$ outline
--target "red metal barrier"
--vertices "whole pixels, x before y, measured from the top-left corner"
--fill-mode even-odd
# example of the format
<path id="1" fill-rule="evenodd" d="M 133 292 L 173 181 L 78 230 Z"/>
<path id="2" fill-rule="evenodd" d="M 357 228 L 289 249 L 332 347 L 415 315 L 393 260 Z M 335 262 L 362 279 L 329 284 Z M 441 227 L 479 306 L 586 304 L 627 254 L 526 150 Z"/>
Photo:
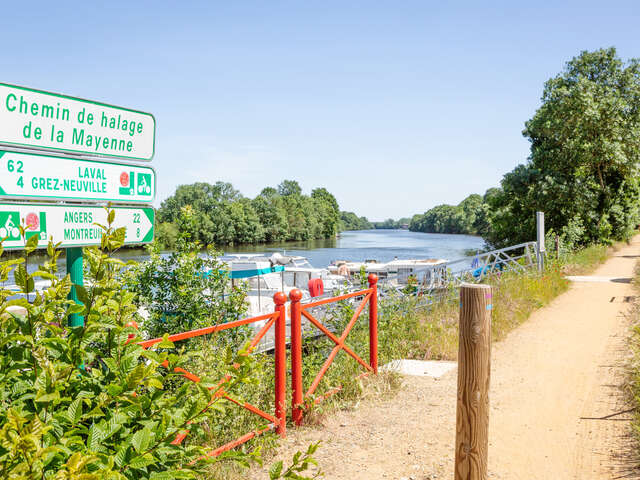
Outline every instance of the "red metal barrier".
<path id="1" fill-rule="evenodd" d="M 208 452 L 207 456 L 215 456 L 242 444 L 258 435 L 275 428 L 276 432 L 284 438 L 286 431 L 286 312 L 285 306 L 286 294 L 279 292 L 274 295 L 275 309 L 274 313 L 239 320 L 226 323 L 171 335 L 167 338 L 173 342 L 193 338 L 265 320 L 268 321 L 250 342 L 250 350 L 254 349 L 271 327 L 275 325 L 275 416 L 268 413 L 246 402 L 242 403 L 231 397 L 224 391 L 224 384 L 231 379 L 228 375 L 224 378 L 214 387 L 208 388 L 213 391 L 209 406 L 221 398 L 231 402 L 271 422 L 267 427 L 252 431 L 235 440 Z M 197 383 L 201 379 L 196 375 L 179 367 L 174 369 L 175 373 L 180 373 L 186 378 Z M 188 434 L 188 429 L 178 433 L 172 443 L 176 445 L 181 444 Z M 144 349 L 162 341 L 162 337 L 139 342 Z M 165 366 L 169 364 L 165 362 Z"/>
<path id="2" fill-rule="evenodd" d="M 366 370 L 365 374 L 378 372 L 377 355 L 377 276 L 371 273 L 368 277 L 369 285 L 368 289 L 305 304 L 300 303 L 302 296 L 301 292 L 296 289 L 290 292 L 291 308 L 291 331 L 292 395 L 292 419 L 296 425 L 300 425 L 303 415 L 302 406 L 305 398 L 310 396 L 314 393 L 327 370 L 338 353 L 343 350 L 361 365 Z M 313 381 L 308 391 L 303 394 L 302 365 L 302 333 L 301 320 L 303 316 L 336 344 Z M 310 308 L 364 295 L 364 298 L 339 338 L 329 330 L 308 311 Z M 369 321 L 370 355 L 368 364 L 363 360 L 345 344 L 345 340 L 364 309 L 369 302 Z M 324 395 L 322 399 L 339 391 L 341 387 L 337 387 Z"/>
<path id="3" fill-rule="evenodd" d="M 292 419 L 296 425 L 301 425 L 303 413 L 302 408 L 304 398 L 312 395 L 339 351 L 343 350 L 352 357 L 366 370 L 363 375 L 378 372 L 377 346 L 377 276 L 371 273 L 368 278 L 370 288 L 363 290 L 301 305 L 302 293 L 297 289 L 290 291 L 291 307 L 291 362 L 292 384 Z M 221 379 L 215 387 L 208 387 L 213 392 L 209 406 L 219 399 L 224 399 L 246 409 L 270 422 L 268 426 L 250 432 L 209 452 L 207 456 L 215 456 L 234 448 L 265 432 L 273 429 L 284 438 L 286 431 L 286 305 L 287 299 L 285 293 L 279 292 L 274 295 L 275 309 L 274 313 L 234 321 L 190 331 L 170 335 L 168 339 L 173 342 L 206 335 L 225 330 L 266 320 L 266 323 L 250 342 L 250 352 L 273 326 L 275 330 L 275 375 L 274 416 L 248 403 L 242 403 L 231 397 L 224 391 L 224 384 L 230 380 L 229 376 Z M 311 323 L 336 344 L 305 394 L 303 390 L 302 367 L 302 332 L 301 319 L 303 315 Z M 339 338 L 306 310 L 319 306 L 359 296 L 365 296 Z M 345 344 L 346 339 L 368 302 L 369 306 L 369 364 L 363 360 Z M 200 382 L 200 377 L 177 366 L 174 371 L 195 382 Z M 176 445 L 181 444 L 190 431 L 185 430 L 178 433 L 172 443 Z M 143 348 L 148 348 L 162 341 L 162 337 L 139 342 Z M 341 387 L 337 387 L 324 394 L 321 399 L 340 391 Z"/>

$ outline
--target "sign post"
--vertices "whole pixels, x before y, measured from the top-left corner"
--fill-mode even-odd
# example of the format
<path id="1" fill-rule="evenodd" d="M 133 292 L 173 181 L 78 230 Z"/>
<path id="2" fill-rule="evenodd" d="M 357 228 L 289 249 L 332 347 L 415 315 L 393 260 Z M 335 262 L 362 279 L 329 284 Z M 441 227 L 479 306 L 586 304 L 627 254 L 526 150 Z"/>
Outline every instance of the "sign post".
<path id="1" fill-rule="evenodd" d="M 107 224 L 107 210 L 98 204 L 112 202 L 119 204 L 144 204 L 139 206 L 116 206 L 115 228 L 126 227 L 124 245 L 149 243 L 153 240 L 155 212 L 148 204 L 153 201 L 156 191 L 156 177 L 153 168 L 117 161 L 150 161 L 155 153 L 155 118 L 149 113 L 29 88 L 0 83 L 0 147 L 0 190 L 0 238 L 5 249 L 24 249 L 18 226 L 24 223 L 27 239 L 38 236 L 38 248 L 46 247 L 51 237 L 66 250 L 67 272 L 73 285 L 83 285 L 83 246 L 100 245 L 103 231 L 97 224 Z M 71 314 L 68 320 L 71 327 L 84 326 L 84 320 L 80 314 Z M 89 204 L 56 204 L 34 203 L 32 200 L 85 202 Z M 72 288 L 68 298 L 79 304 L 76 288 Z"/>
<path id="2" fill-rule="evenodd" d="M 78 285 L 83 286 L 83 254 L 82 247 L 74 247 L 66 249 L 66 270 L 70 277 L 72 287 L 69 293 L 69 299 L 77 303 L 81 303 L 78 298 L 76 290 L 73 286 Z M 70 327 L 84 326 L 84 319 L 79 313 L 74 313 L 69 316 L 68 322 Z"/>
<path id="3" fill-rule="evenodd" d="M 545 247 L 545 227 L 544 212 L 538 211 L 536 213 L 537 245 L 537 261 L 538 271 L 542 272 L 544 269 L 544 258 L 546 250 Z"/>

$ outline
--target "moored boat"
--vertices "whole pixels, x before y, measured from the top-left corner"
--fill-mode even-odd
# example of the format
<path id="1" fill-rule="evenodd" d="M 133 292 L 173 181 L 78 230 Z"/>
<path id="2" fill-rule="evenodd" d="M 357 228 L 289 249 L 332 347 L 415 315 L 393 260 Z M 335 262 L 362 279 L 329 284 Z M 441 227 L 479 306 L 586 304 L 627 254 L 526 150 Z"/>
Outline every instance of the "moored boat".
<path id="1" fill-rule="evenodd" d="M 374 273 L 383 281 L 388 279 L 391 283 L 396 283 L 400 285 L 406 285 L 411 277 L 422 283 L 426 283 L 430 282 L 435 267 L 446 264 L 446 260 L 442 259 L 396 259 L 389 262 L 381 263 L 374 260 L 367 260 L 364 262 L 355 262 L 340 260 L 334 262 L 327 268 L 331 273 L 341 275 L 345 277 L 358 275 L 364 268 L 365 274 Z"/>

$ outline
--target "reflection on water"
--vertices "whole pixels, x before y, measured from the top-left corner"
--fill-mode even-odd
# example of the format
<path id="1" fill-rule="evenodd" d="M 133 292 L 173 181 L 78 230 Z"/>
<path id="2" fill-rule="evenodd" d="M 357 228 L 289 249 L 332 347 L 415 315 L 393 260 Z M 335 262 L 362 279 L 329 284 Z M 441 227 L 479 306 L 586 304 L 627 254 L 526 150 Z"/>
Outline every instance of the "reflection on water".
<path id="1" fill-rule="evenodd" d="M 366 230 L 341 233 L 338 238 L 303 242 L 286 242 L 270 244 L 234 246 L 222 249 L 225 254 L 244 253 L 262 253 L 283 252 L 288 255 L 306 256 L 314 267 L 325 267 L 335 260 L 365 261 L 371 258 L 381 262 L 386 262 L 394 259 L 425 258 L 437 258 L 451 260 L 464 257 L 467 250 L 482 249 L 484 242 L 482 238 L 468 235 L 431 234 L 401 230 Z M 125 261 L 129 260 L 142 261 L 148 258 L 144 248 L 120 250 L 115 256 Z M 45 258 L 43 252 L 30 255 L 30 271 L 36 271 L 38 263 L 42 263 Z M 59 271 L 65 273 L 66 261 L 64 257 L 59 260 Z"/>

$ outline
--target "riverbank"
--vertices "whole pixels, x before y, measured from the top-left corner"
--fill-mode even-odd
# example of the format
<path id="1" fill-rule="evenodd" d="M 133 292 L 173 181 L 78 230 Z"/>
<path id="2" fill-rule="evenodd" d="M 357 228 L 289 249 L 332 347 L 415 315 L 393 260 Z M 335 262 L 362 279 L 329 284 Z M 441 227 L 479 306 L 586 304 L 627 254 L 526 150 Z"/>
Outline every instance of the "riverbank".
<path id="1" fill-rule="evenodd" d="M 420 305 L 418 299 L 401 299 L 390 298 L 379 301 L 379 361 L 381 365 L 400 358 L 428 360 L 455 360 L 457 355 L 458 311 L 456 302 L 444 302 L 428 307 Z M 545 273 L 529 272 L 525 274 L 507 273 L 493 277 L 488 281 L 495 287 L 494 300 L 493 340 L 502 340 L 511 331 L 526 321 L 532 312 L 546 305 L 570 287 L 564 276 L 568 274 L 584 274 L 607 259 L 607 248 L 598 245 L 564 257 L 559 262 L 549 261 Z M 306 424 L 320 428 L 318 438 L 322 438 L 322 425 L 334 425 L 336 412 L 348 412 L 367 399 L 385 403 L 400 390 L 402 382 L 397 374 L 390 372 L 382 373 L 376 378 L 361 380 L 355 378 L 360 372 L 359 366 L 347 355 L 339 354 L 319 389 L 321 393 L 342 384 L 342 391 L 307 412 Z M 265 359 L 259 374 L 260 391 L 246 389 L 247 402 L 262 401 L 265 408 L 269 408 L 270 397 L 266 386 L 272 383 L 270 359 Z M 305 372 L 315 372 L 320 368 L 332 343 L 324 339 L 309 345 L 305 360 Z M 349 336 L 349 347 L 366 358 L 368 352 L 368 332 L 365 322 L 359 322 Z M 227 465 L 217 467 L 212 478 L 235 479 L 245 478 L 246 472 L 236 467 Z M 249 449 L 262 447 L 264 453 L 276 451 L 281 452 L 274 437 L 267 436 L 254 440 Z M 251 415 L 240 412 L 233 422 L 247 430 L 251 428 Z M 303 449 L 305 444 L 286 441 L 283 457 L 293 453 L 291 448 Z M 324 460 L 333 450 L 325 455 L 321 446 L 319 453 Z M 299 438 L 293 429 L 289 431 L 295 438 Z M 338 419 L 345 413 L 337 413 Z"/>
<path id="2" fill-rule="evenodd" d="M 609 441 L 621 427 L 620 422 L 603 422 L 596 419 L 611 413 L 612 403 L 604 403 L 601 396 L 616 374 L 609 366 L 616 362 L 615 340 L 626 319 L 618 314 L 626 305 L 609 301 L 610 296 L 624 295 L 630 289 L 627 283 L 585 283 L 569 285 L 564 274 L 592 272 L 606 257 L 607 247 L 592 247 L 587 251 L 567 257 L 557 270 L 552 264 L 543 275 L 528 274 L 539 282 L 533 290 L 515 278 L 495 287 L 503 293 L 494 298 L 494 322 L 505 327 L 492 355 L 492 366 L 489 467 L 492 478 L 517 479 L 597 479 L 611 478 Z M 350 480 L 354 478 L 450 478 L 453 468 L 455 428 L 456 370 L 438 379 L 423 377 L 402 377 L 398 390 L 375 396 L 379 383 L 368 384 L 362 398 L 323 416 L 320 424 L 292 430 L 277 452 L 275 459 L 288 458 L 309 443 L 322 441 L 316 457 L 326 478 Z M 620 277 L 628 276 L 640 248 L 640 238 L 617 252 L 610 248 L 611 258 L 593 274 Z M 556 285 L 554 299 L 546 293 L 533 300 L 548 300 L 547 306 L 517 301 L 533 292 L 549 292 L 543 283 Z M 255 468 L 250 478 L 264 478 L 264 470 Z M 516 316 L 521 326 L 503 320 Z M 533 313 L 525 324 L 524 313 Z"/>

